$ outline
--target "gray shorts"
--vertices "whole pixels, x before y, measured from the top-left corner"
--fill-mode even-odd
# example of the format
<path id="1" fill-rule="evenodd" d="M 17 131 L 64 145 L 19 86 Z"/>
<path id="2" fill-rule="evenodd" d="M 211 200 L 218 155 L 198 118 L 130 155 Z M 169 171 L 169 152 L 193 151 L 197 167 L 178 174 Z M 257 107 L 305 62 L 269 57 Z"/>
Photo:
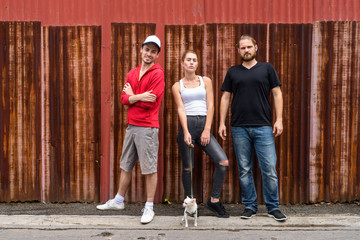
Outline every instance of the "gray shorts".
<path id="1" fill-rule="evenodd" d="M 141 127 L 132 125 L 128 125 L 125 136 L 123 144 L 122 153 L 120 160 L 120 168 L 127 172 L 131 172 L 137 161 L 139 159 L 142 174 L 151 174 L 157 172 L 157 162 L 159 143 L 158 137 L 158 133 L 159 129 L 151 127 Z"/>

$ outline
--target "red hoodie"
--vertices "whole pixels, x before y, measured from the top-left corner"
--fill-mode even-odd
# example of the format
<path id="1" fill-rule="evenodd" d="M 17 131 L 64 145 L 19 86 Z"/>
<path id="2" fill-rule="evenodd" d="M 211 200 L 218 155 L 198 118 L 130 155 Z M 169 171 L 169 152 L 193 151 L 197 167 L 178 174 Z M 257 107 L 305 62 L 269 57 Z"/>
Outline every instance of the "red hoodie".
<path id="1" fill-rule="evenodd" d="M 159 128 L 159 124 L 158 115 L 159 109 L 161 102 L 162 97 L 164 93 L 165 84 L 164 79 L 164 72 L 159 64 L 155 64 L 149 69 L 148 69 L 139 81 L 139 77 L 141 65 L 133 69 L 127 74 L 126 83 L 130 83 L 131 86 L 135 95 L 143 93 L 152 90 L 152 93 L 158 96 L 154 102 L 145 102 L 139 101 L 133 104 L 129 104 L 129 97 L 132 95 L 128 95 L 123 91 L 121 95 L 121 100 L 122 104 L 129 106 L 128 110 L 127 121 L 128 124 L 144 127 L 154 127 Z"/>

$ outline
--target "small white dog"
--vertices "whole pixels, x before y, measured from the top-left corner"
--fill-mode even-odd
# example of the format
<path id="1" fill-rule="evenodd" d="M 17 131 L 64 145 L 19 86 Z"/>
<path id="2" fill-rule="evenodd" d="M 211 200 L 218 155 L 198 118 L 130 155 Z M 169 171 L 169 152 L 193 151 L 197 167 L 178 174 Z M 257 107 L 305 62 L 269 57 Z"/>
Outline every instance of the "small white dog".
<path id="1" fill-rule="evenodd" d="M 194 217 L 194 226 L 197 226 L 197 205 L 196 200 L 195 198 L 191 198 L 187 197 L 184 201 L 183 206 L 185 208 L 184 212 L 184 216 L 182 220 L 183 222 L 185 219 L 185 227 L 188 227 L 188 216 L 193 217 Z"/>

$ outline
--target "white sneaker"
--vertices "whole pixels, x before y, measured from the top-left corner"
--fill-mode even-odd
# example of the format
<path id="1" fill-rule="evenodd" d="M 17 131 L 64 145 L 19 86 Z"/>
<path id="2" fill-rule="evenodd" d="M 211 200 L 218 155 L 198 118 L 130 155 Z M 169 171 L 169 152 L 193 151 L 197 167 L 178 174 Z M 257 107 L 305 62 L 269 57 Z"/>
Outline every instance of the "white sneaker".
<path id="1" fill-rule="evenodd" d="M 142 211 L 143 213 L 143 214 L 141 218 L 141 223 L 145 224 L 151 222 L 153 219 L 155 214 L 154 211 L 149 208 L 145 207 L 145 209 L 144 207 Z"/>
<path id="2" fill-rule="evenodd" d="M 115 203 L 115 199 L 111 199 L 106 202 L 106 203 L 101 205 L 97 205 L 96 208 L 100 210 L 121 210 L 125 208 L 124 203 L 117 204 Z"/>

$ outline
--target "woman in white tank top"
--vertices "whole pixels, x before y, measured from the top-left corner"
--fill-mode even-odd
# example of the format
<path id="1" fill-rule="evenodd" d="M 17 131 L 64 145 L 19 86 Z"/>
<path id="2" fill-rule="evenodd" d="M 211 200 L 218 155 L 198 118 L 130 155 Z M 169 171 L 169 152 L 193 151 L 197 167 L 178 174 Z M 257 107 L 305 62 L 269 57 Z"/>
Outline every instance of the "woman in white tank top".
<path id="1" fill-rule="evenodd" d="M 180 122 L 177 141 L 181 156 L 182 162 L 182 181 L 186 196 L 193 198 L 192 188 L 191 169 L 194 165 L 194 151 L 191 151 L 195 143 L 203 149 L 210 157 L 213 161 L 215 165 L 211 197 L 206 204 L 205 207 L 215 213 L 216 216 L 226 218 L 229 216 L 219 199 L 228 164 L 228 158 L 215 138 L 210 132 L 214 113 L 214 97 L 212 83 L 210 78 L 196 75 L 196 70 L 198 66 L 198 58 L 196 52 L 189 50 L 183 54 L 181 63 L 184 71 L 185 76 L 180 81 L 175 83 L 172 87 L 172 93 L 177 106 L 177 110 Z"/>

